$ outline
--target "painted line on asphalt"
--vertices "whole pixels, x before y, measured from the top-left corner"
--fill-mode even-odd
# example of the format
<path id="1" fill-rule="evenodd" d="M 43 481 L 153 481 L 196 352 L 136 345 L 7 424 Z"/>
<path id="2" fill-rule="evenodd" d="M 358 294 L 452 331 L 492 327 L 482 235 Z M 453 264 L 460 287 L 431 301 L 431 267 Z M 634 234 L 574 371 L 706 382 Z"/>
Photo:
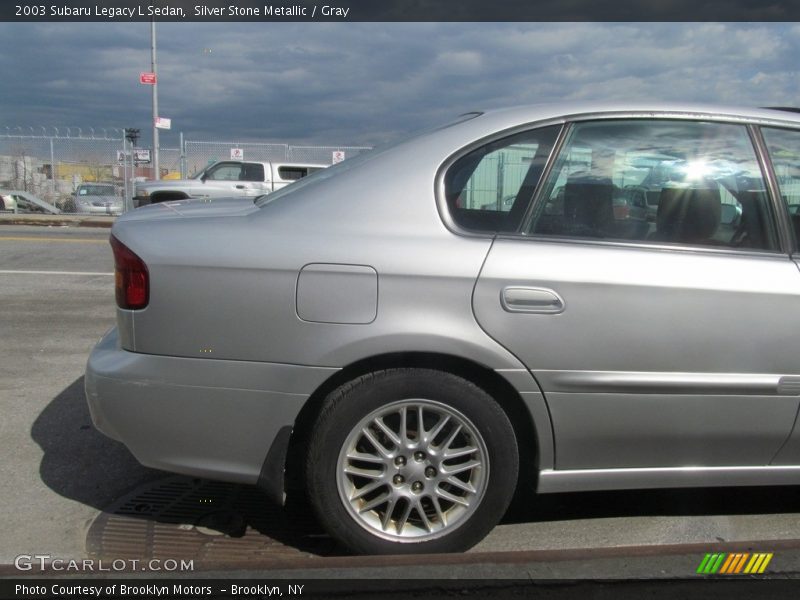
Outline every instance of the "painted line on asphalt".
<path id="1" fill-rule="evenodd" d="M 62 271 L 50 271 L 28 270 L 0 270 L 0 274 L 17 274 L 40 275 L 69 275 L 102 276 L 114 276 L 114 273 L 104 272 L 84 272 Z"/>
<path id="2" fill-rule="evenodd" d="M 0 236 L 0 241 L 32 241 L 37 242 L 41 241 L 46 242 L 57 242 L 80 243 L 90 243 L 107 244 L 108 240 L 105 238 L 101 239 L 87 238 L 46 237 L 30 236 Z"/>

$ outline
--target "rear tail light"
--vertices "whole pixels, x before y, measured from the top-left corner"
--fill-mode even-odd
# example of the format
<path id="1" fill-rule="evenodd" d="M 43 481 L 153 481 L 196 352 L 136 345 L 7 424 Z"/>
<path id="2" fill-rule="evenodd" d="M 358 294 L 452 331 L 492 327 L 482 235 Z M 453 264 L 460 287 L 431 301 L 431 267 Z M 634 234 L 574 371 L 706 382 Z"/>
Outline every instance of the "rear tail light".
<path id="1" fill-rule="evenodd" d="M 133 310 L 145 308 L 149 301 L 149 275 L 147 267 L 140 257 L 135 254 L 115 237 L 111 234 L 110 241 L 114 255 L 115 267 L 115 292 L 117 305 L 121 308 Z"/>

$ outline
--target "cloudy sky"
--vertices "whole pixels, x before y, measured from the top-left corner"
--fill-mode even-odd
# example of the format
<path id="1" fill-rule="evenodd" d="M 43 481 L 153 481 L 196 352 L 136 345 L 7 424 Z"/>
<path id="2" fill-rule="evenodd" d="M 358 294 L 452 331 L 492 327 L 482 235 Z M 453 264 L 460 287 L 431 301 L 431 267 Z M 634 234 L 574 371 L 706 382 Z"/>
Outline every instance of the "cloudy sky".
<path id="1" fill-rule="evenodd" d="M 162 145 L 177 145 L 177 130 L 194 139 L 253 140 L 340 145 L 379 143 L 399 134 L 447 120 L 451 116 L 471 110 L 563 99 L 670 99 L 750 105 L 798 105 L 799 86 L 800 24 L 716 23 L 659 24 L 537 23 L 161 23 L 157 24 L 160 114 L 173 120 L 173 132 L 162 134 Z M 150 23 L 0 23 L 0 130 L 19 126 L 139 127 L 146 133 L 151 123 L 150 87 L 138 84 L 138 75 L 150 68 Z"/>

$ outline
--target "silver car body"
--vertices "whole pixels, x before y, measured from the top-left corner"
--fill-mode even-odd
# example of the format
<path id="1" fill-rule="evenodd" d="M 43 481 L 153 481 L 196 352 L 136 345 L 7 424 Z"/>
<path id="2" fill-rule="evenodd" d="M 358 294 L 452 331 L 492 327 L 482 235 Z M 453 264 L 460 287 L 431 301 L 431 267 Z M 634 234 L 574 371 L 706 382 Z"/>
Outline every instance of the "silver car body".
<path id="1" fill-rule="evenodd" d="M 486 140 L 549 124 L 620 118 L 694 120 L 800 128 L 800 116 L 776 111 L 676 104 L 584 104 L 530 106 L 489 112 L 347 161 L 295 184 L 261 206 L 190 201 L 145 207 L 117 220 L 111 233 L 143 259 L 150 273 L 150 300 L 145 310 L 117 310 L 118 325 L 95 348 L 87 366 L 86 393 L 97 428 L 126 444 L 145 465 L 195 475 L 263 485 L 281 495 L 281 452 L 307 401 L 333 377 L 376 361 L 383 365 L 443 361 L 490 375 L 513 391 L 523 416 L 515 425 L 530 435 L 525 447 L 539 492 L 679 486 L 800 483 L 800 431 L 795 426 L 800 400 L 800 366 L 796 333 L 800 328 L 800 273 L 789 245 L 791 230 L 785 216 L 779 216 L 781 251 L 765 252 L 472 233 L 458 228 L 443 198 L 443 173 L 456 159 Z"/>
<path id="2" fill-rule="evenodd" d="M 74 195 L 74 206 L 77 213 L 97 215 L 118 215 L 122 213 L 124 208 L 124 201 L 122 197 L 120 188 L 114 184 L 106 183 L 85 183 L 78 186 Z"/>

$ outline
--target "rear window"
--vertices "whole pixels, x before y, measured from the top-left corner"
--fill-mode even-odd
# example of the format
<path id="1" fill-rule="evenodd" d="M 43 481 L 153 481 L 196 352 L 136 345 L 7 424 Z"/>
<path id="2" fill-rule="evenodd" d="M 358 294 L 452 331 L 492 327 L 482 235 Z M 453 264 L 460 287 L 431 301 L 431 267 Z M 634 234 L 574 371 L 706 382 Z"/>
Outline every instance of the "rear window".
<path id="1" fill-rule="evenodd" d="M 102 185 L 83 185 L 78 188 L 78 195 L 101 196 L 111 196 L 115 195 L 116 191 L 114 186 Z"/>
<path id="2" fill-rule="evenodd" d="M 561 126 L 550 126 L 518 134 L 489 143 L 470 152 L 456 161 L 448 170 L 444 178 L 446 200 L 451 215 L 456 224 L 465 229 L 484 232 L 512 232 L 517 230 L 534 193 Z"/>
<path id="3" fill-rule="evenodd" d="M 284 166 L 278 168 L 278 174 L 280 179 L 287 180 L 297 180 L 302 178 L 309 174 L 309 169 L 305 167 Z"/>

